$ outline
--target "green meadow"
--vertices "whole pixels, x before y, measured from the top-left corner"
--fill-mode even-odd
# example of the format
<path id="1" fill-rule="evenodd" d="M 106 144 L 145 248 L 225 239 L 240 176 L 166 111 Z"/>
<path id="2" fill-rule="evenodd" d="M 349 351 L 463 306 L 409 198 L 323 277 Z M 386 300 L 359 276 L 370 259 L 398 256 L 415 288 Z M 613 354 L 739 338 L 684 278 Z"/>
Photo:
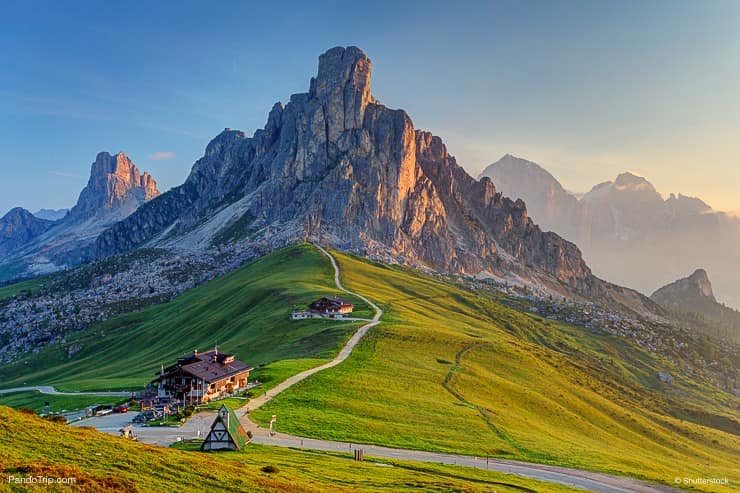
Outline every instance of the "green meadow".
<path id="1" fill-rule="evenodd" d="M 251 414 L 254 420 L 264 425 L 272 414 L 279 414 L 279 432 L 360 443 L 491 456 L 572 466 L 670 483 L 678 476 L 740 478 L 740 444 L 737 411 L 740 400 L 687 379 L 671 364 L 618 337 L 600 335 L 512 310 L 486 297 L 409 271 L 336 253 L 345 286 L 376 301 L 384 310 L 383 323 L 373 329 L 344 364 L 306 379 Z M 661 385 L 656 374 L 662 370 L 671 370 L 677 378 L 673 386 Z"/>
<path id="2" fill-rule="evenodd" d="M 242 451 L 202 453 L 196 452 L 199 443 L 180 444 L 180 450 L 145 445 L 85 428 L 74 428 L 54 423 L 0 406 L 0 472 L 2 476 L 0 491 L 87 492 L 113 491 L 138 492 L 191 490 L 221 492 L 245 491 L 264 492 L 358 492 L 417 491 L 448 492 L 452 491 L 517 493 L 526 492 L 543 492 L 562 493 L 583 491 L 504 474 L 459 467 L 373 459 L 367 456 L 365 462 L 355 462 L 345 455 L 287 449 L 249 444 Z M 35 485 L 17 485 L 8 483 L 8 476 L 30 476 L 76 478 L 74 486 L 41 484 Z"/>
<path id="3" fill-rule="evenodd" d="M 53 385 L 62 390 L 88 390 L 139 389 L 156 377 L 161 364 L 170 364 L 179 356 L 197 349 L 206 350 L 216 345 L 256 368 L 257 379 L 273 382 L 292 370 L 286 368 L 297 363 L 275 361 L 306 359 L 312 366 L 332 357 L 361 323 L 321 320 L 289 321 L 289 315 L 294 308 L 303 307 L 318 297 L 337 294 L 331 265 L 326 257 L 312 247 L 306 245 L 285 249 L 250 263 L 235 271 L 189 291 L 166 303 L 107 320 L 68 338 L 65 344 L 49 347 L 12 365 L 4 365 L 0 370 L 0 386 L 5 388 L 26 385 Z M 371 309 L 360 300 L 344 296 L 357 305 L 359 316 L 371 316 Z M 68 356 L 70 347 L 81 348 L 72 358 Z M 305 368 L 305 363 L 298 363 L 296 371 Z"/>
<path id="4" fill-rule="evenodd" d="M 16 296 L 27 293 L 33 293 L 39 290 L 43 283 L 43 279 L 31 279 L 33 280 L 24 281 L 11 284 L 0 287 L 0 301 Z"/>

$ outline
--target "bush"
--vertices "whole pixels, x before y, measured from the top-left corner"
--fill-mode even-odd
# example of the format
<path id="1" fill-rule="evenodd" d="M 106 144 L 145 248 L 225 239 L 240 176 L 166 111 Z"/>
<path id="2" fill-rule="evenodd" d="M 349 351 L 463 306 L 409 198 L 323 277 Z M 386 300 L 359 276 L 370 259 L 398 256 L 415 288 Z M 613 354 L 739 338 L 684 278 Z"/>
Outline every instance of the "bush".
<path id="1" fill-rule="evenodd" d="M 268 465 L 261 468 L 262 471 L 269 474 L 277 474 L 279 471 L 278 467 L 273 465 Z"/>
<path id="2" fill-rule="evenodd" d="M 195 411 L 195 407 L 193 406 L 187 406 L 182 412 L 182 416 L 186 417 L 187 418 L 193 415 Z"/>
<path id="3" fill-rule="evenodd" d="M 18 411 L 24 414 L 32 415 L 36 415 L 37 413 L 33 409 L 25 408 L 27 407 L 22 407 L 18 409 Z"/>
<path id="4" fill-rule="evenodd" d="M 247 430 L 246 435 L 247 433 L 248 438 L 251 440 L 253 438 L 253 434 L 251 430 Z"/>
<path id="5" fill-rule="evenodd" d="M 45 419 L 50 421 L 54 423 L 63 424 L 67 425 L 66 424 L 67 422 L 65 417 L 61 415 L 50 415 L 45 417 Z"/>

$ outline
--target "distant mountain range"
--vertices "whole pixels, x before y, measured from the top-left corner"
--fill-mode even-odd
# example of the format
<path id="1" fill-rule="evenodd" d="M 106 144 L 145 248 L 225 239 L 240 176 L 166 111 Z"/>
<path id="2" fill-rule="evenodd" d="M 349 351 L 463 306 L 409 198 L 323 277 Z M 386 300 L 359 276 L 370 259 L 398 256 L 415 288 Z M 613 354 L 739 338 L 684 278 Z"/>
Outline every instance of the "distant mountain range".
<path id="1" fill-rule="evenodd" d="M 484 169 L 481 177 L 489 177 L 505 195 L 524 199 L 533 219 L 545 230 L 551 230 L 576 243 L 584 253 L 584 257 L 597 275 L 647 293 L 699 267 L 712 273 L 717 291 L 722 299 L 735 306 L 740 306 L 740 292 L 737 282 L 740 277 L 740 218 L 715 210 L 698 198 L 672 194 L 665 200 L 647 179 L 628 173 L 621 174 L 615 180 L 596 185 L 579 199 L 567 190 L 545 169 L 534 162 L 508 155 Z"/>
<path id="2" fill-rule="evenodd" d="M 123 153 L 112 155 L 102 151 L 92 165 L 88 185 L 81 191 L 77 204 L 70 210 L 51 211 L 43 209 L 34 215 L 22 208 L 13 209 L 0 219 L 0 280 L 31 276 L 75 265 L 94 256 L 94 242 L 100 233 L 132 213 L 142 204 L 159 195 L 154 179 L 147 173 L 142 174 L 130 159 Z"/>

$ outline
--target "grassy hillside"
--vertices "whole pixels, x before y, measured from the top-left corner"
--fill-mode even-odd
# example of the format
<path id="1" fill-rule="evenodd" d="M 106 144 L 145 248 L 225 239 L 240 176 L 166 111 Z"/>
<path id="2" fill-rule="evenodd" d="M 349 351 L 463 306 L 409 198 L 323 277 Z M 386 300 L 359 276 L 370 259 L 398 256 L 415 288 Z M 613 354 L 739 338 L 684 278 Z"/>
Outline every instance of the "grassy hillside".
<path id="1" fill-rule="evenodd" d="M 141 387 L 152 379 L 162 363 L 168 364 L 178 356 L 197 349 L 204 350 L 218 344 L 222 351 L 233 353 L 239 358 L 255 367 L 278 360 L 302 358 L 325 359 L 331 357 L 355 329 L 359 323 L 314 320 L 289 321 L 289 313 L 296 307 L 302 307 L 320 296 L 336 293 L 331 265 L 328 259 L 310 246 L 294 246 L 257 260 L 227 275 L 185 293 L 170 302 L 114 318 L 68 338 L 65 344 L 46 348 L 39 353 L 17 363 L 0 368 L 0 387 L 41 384 L 53 385 L 66 390 L 103 390 Z M 357 316 L 369 316 L 371 311 L 360 299 L 350 299 L 357 307 Z M 264 379 L 270 376 L 269 367 L 260 371 Z M 80 349 L 72 358 L 68 357 L 70 348 Z M 283 375 L 286 369 L 281 366 L 275 370 Z"/>
<path id="2" fill-rule="evenodd" d="M 42 412 L 46 402 L 48 402 L 50 411 L 56 413 L 83 409 L 88 406 L 94 404 L 116 404 L 124 402 L 129 399 L 113 396 L 68 395 L 46 395 L 36 391 L 29 391 L 27 392 L 18 392 L 7 394 L 0 394 L 0 406 L 6 406 L 14 408 L 25 408 L 34 410 L 38 413 Z"/>
<path id="3" fill-rule="evenodd" d="M 26 293 L 33 293 L 39 290 L 44 280 L 40 278 L 9 284 L 4 286 L 0 286 L 0 302 L 4 299 L 9 298 Z"/>
<path id="4" fill-rule="evenodd" d="M 740 427 L 737 416 L 740 400 L 683 376 L 682 370 L 622 338 L 598 334 L 510 309 L 485 295 L 426 277 L 407 269 L 379 264 L 337 253 L 345 285 L 379 303 L 385 311 L 382 324 L 372 329 L 346 362 L 300 383 L 252 415 L 264 424 L 274 412 L 280 415 L 279 430 L 308 436 L 411 448 L 495 456 L 594 469 L 670 483 L 677 477 L 740 477 Z M 266 363 L 252 375 L 270 386 L 333 355 L 358 324 L 317 321 L 288 321 L 290 310 L 335 290 L 330 262 L 312 247 L 304 245 L 283 249 L 166 303 L 107 321 L 68 340 L 64 347 L 50 348 L 15 365 L 0 369 L 0 385 L 51 384 L 70 389 L 98 389 L 138 387 L 151 379 L 161 363 L 196 348 L 206 348 L 215 344 L 254 365 Z M 658 371 L 670 371 L 676 378 L 672 386 L 660 383 Z M 361 315 L 370 316 L 370 309 L 355 299 Z M 67 358 L 68 347 L 82 347 L 73 358 Z"/>
<path id="5" fill-rule="evenodd" d="M 126 492 L 181 491 L 196 487 L 197 491 L 229 492 L 237 491 L 274 492 L 305 492 L 328 491 L 360 492 L 403 491 L 413 490 L 520 493 L 533 491 L 560 493 L 582 491 L 502 474 L 456 467 L 383 460 L 381 465 L 370 459 L 360 464 L 340 455 L 248 445 L 243 451 L 203 453 L 195 451 L 197 444 L 183 445 L 184 451 L 144 445 L 87 429 L 69 427 L 0 407 L 0 491 L 74 491 L 87 492 L 114 491 Z M 7 476 L 30 476 L 76 478 L 75 486 L 25 485 L 8 484 Z M 276 466 L 279 471 L 267 474 L 261 470 L 267 466 Z"/>
<path id="6" fill-rule="evenodd" d="M 385 311 L 382 324 L 372 330 L 346 363 L 305 380 L 251 415 L 262 424 L 274 413 L 280 414 L 279 431 L 355 442 L 503 457 L 576 466 L 672 483 L 676 476 L 737 478 L 740 474 L 740 431 L 736 415 L 739 399 L 680 377 L 669 387 L 658 382 L 657 371 L 669 370 L 681 375 L 670 363 L 660 360 L 623 339 L 593 333 L 517 312 L 476 294 L 407 271 L 337 254 L 346 286 L 377 301 Z"/>

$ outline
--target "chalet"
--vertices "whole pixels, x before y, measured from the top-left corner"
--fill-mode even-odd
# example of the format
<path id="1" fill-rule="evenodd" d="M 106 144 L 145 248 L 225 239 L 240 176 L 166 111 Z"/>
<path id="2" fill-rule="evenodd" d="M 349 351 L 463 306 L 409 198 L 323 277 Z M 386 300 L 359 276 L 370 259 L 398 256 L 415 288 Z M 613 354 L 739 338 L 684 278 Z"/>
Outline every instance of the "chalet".
<path id="1" fill-rule="evenodd" d="M 342 299 L 336 296 L 331 297 L 323 297 L 315 301 L 308 305 L 308 310 L 301 310 L 292 312 L 291 319 L 323 318 L 344 318 L 345 315 L 352 312 L 354 308 L 353 304 Z"/>
<path id="2" fill-rule="evenodd" d="M 186 405 L 204 403 L 227 394 L 246 388 L 249 373 L 253 368 L 238 360 L 232 355 L 219 352 L 217 348 L 211 351 L 203 352 L 194 351 L 193 353 L 178 358 L 176 363 L 160 370 L 159 376 L 153 383 L 157 383 L 157 391 L 159 399 L 166 398 L 180 400 Z"/>
<path id="3" fill-rule="evenodd" d="M 201 451 L 218 450 L 239 450 L 249 442 L 249 437 L 240 423 L 234 412 L 224 405 L 222 405 L 213 423 L 209 432 L 201 446 Z"/>
<path id="4" fill-rule="evenodd" d="M 309 305 L 309 310 L 327 315 L 352 313 L 354 306 L 353 304 L 334 296 L 329 298 L 323 297 Z"/>

